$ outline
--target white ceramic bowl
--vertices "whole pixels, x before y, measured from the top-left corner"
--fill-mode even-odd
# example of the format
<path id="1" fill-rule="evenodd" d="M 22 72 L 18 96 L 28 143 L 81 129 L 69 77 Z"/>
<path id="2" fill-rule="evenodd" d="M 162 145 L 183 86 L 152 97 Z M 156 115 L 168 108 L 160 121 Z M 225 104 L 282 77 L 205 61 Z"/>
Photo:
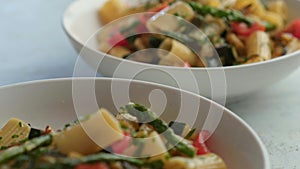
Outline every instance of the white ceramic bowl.
<path id="1" fill-rule="evenodd" d="M 220 68 L 192 68 L 191 71 L 183 68 L 179 68 L 153 65 L 140 63 L 117 58 L 109 55 L 105 55 L 98 50 L 98 44 L 96 36 L 90 37 L 102 26 L 97 16 L 97 11 L 106 0 L 75 0 L 66 10 L 63 17 L 63 25 L 66 32 L 76 50 L 80 52 L 85 43 L 86 47 L 81 53 L 81 57 L 101 74 L 108 77 L 115 77 L 131 79 L 133 78 L 141 80 L 154 82 L 182 88 L 203 95 L 223 104 L 224 102 L 224 96 L 227 96 L 227 101 L 237 100 L 263 88 L 271 85 L 285 78 L 297 68 L 300 62 L 300 51 L 278 58 L 263 62 L 246 65 L 233 66 Z M 300 7 L 300 2 L 295 0 L 286 0 L 288 5 L 290 18 L 294 18 L 299 15 L 298 11 Z M 98 65 L 100 58 L 102 62 Z M 171 78 L 170 74 L 176 76 Z"/>
<path id="2" fill-rule="evenodd" d="M 117 97 L 121 99 L 125 96 L 117 90 L 128 85 L 129 80 L 107 79 L 103 78 L 97 79 L 89 78 L 73 79 L 69 79 L 62 79 L 39 81 L 13 85 L 0 88 L 0 125 L 4 124 L 10 117 L 17 117 L 31 123 L 32 126 L 43 127 L 50 125 L 56 129 L 73 120 L 77 117 L 74 109 L 84 111 L 88 113 L 94 112 L 93 103 L 90 98 L 94 93 L 100 107 L 104 107 L 113 112 L 116 111 L 112 98 L 112 91 L 119 93 Z M 179 110 L 179 105 L 181 105 L 181 98 L 187 99 L 190 103 L 194 101 L 201 107 L 197 109 L 198 115 L 193 127 L 199 127 L 203 125 L 208 113 L 209 108 L 212 108 L 211 116 L 218 111 L 222 111 L 223 114 L 214 133 L 208 143 L 211 150 L 223 157 L 227 164 L 229 169 L 270 169 L 269 159 L 266 149 L 257 135 L 245 122 L 236 115 L 227 109 L 203 97 L 185 91 L 181 91 L 175 88 L 146 82 L 136 81 L 131 81 L 129 93 L 131 101 L 149 106 L 151 101 L 151 109 L 157 109 L 160 105 L 160 96 L 156 94 L 152 95 L 150 101 L 148 99 L 149 93 L 159 90 L 164 93 L 167 100 L 167 104 L 164 112 L 161 117 L 167 121 L 173 120 Z M 91 92 L 87 90 L 86 85 L 92 82 L 96 88 Z M 193 111 L 194 106 L 186 106 L 186 113 Z M 78 103 L 78 98 L 74 98 L 76 91 L 82 102 Z M 112 90 L 113 84 L 119 87 Z M 82 109 L 77 109 L 79 104 Z"/>

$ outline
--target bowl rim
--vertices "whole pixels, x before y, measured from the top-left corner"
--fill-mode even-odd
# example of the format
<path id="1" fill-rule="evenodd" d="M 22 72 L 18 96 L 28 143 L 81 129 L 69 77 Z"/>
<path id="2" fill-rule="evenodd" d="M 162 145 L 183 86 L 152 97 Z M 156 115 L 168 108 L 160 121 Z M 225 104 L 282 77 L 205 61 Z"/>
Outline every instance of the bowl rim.
<path id="1" fill-rule="evenodd" d="M 41 84 L 65 82 L 72 82 L 73 80 L 84 81 L 90 80 L 99 81 L 104 81 L 108 82 L 113 80 L 119 82 L 131 82 L 136 84 L 145 85 L 156 87 L 159 87 L 168 90 L 179 91 L 192 96 L 194 97 L 198 97 L 200 99 L 210 103 L 214 106 L 216 106 L 224 110 L 223 113 L 231 117 L 237 121 L 253 136 L 254 140 L 257 144 L 261 152 L 263 157 L 264 169 L 270 169 L 271 167 L 270 159 L 269 154 L 266 147 L 259 136 L 253 128 L 240 117 L 224 106 L 220 105 L 220 104 L 205 97 L 188 91 L 173 87 L 156 83 L 143 81 L 139 80 L 132 80 L 120 78 L 115 78 L 93 77 L 67 77 L 69 78 L 65 78 L 47 79 L 30 81 L 17 83 L 3 86 L 0 87 L 0 91 L 17 88 L 22 88 L 26 86 Z"/>
<path id="2" fill-rule="evenodd" d="M 94 37 L 102 26 L 94 33 L 90 36 L 89 37 L 87 41 L 83 43 L 72 33 L 74 31 L 70 31 L 68 26 L 67 26 L 66 22 L 68 19 L 67 14 L 72 8 L 74 6 L 78 3 L 84 2 L 88 2 L 84 0 L 76 0 L 72 2 L 71 2 L 65 9 L 61 18 L 61 24 L 64 31 L 70 39 L 81 45 L 81 48 L 79 52 L 78 57 L 80 57 L 82 49 L 86 48 L 98 54 L 118 62 L 125 62 L 129 64 L 136 64 L 140 66 L 145 66 L 153 68 L 155 67 L 168 70 L 186 70 L 187 68 L 185 67 L 168 66 L 145 63 L 119 58 L 109 54 L 107 54 L 99 50 L 93 49 L 95 48 L 87 47 L 86 45 L 91 37 Z M 271 64 L 279 62 L 282 60 L 285 60 L 293 57 L 297 57 L 297 55 L 300 55 L 300 50 L 299 50 L 292 53 L 287 54 L 282 56 L 265 61 L 247 64 L 235 65 L 231 66 L 209 67 L 191 67 L 187 69 L 189 70 L 196 71 L 220 71 L 220 70 L 224 71 L 238 69 L 243 69 L 250 68 L 267 64 Z"/>

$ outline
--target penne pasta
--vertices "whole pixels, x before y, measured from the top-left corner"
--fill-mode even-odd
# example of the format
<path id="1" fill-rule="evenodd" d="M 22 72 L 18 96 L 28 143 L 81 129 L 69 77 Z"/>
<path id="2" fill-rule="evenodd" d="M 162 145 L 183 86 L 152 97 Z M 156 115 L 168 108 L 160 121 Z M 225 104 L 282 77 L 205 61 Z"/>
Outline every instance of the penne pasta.
<path id="1" fill-rule="evenodd" d="M 127 8 L 125 8 L 126 4 L 121 0 L 108 0 L 99 11 L 98 14 L 99 17 L 102 24 L 106 24 L 125 15 L 127 12 Z"/>
<path id="2" fill-rule="evenodd" d="M 128 49 L 124 47 L 120 46 L 116 46 L 112 48 L 111 48 L 108 53 L 111 55 L 115 56 L 119 58 L 122 58 L 132 53 L 131 52 L 129 49 Z"/>
<path id="3" fill-rule="evenodd" d="M 183 44 L 178 41 L 173 39 L 168 38 L 164 40 L 160 46 L 159 49 L 166 51 L 168 51 L 168 53 L 167 55 L 160 53 L 159 56 L 162 60 L 166 59 L 167 60 L 172 59 L 170 58 L 176 57 L 182 60 L 182 62 L 187 62 L 191 65 L 195 65 L 197 60 L 197 56 L 195 55 L 193 51 Z"/>
<path id="4" fill-rule="evenodd" d="M 285 22 L 287 19 L 287 6 L 285 2 L 283 1 L 285 0 L 277 0 L 269 2 L 268 6 L 268 10 L 275 13 L 279 14 L 284 20 Z"/>
<path id="5" fill-rule="evenodd" d="M 31 128 L 28 124 L 19 119 L 13 118 L 7 122 L 7 123 L 0 131 L 0 148 L 7 147 L 14 145 L 27 140 L 29 136 Z"/>
<path id="6" fill-rule="evenodd" d="M 247 51 L 247 58 L 251 59 L 249 58 L 255 57 L 256 59 L 254 60 L 258 60 L 257 59 L 256 57 L 260 58 L 258 61 L 268 60 L 271 59 L 272 55 L 271 56 L 270 41 L 269 35 L 264 32 L 260 31 L 258 31 L 254 33 L 247 39 L 246 44 L 248 46 Z"/>
<path id="7" fill-rule="evenodd" d="M 64 131 L 54 135 L 54 144 L 58 149 L 61 153 L 68 154 L 74 151 L 84 155 L 89 154 L 95 153 L 99 151 L 117 141 L 122 139 L 123 135 L 116 119 L 105 109 L 101 109 L 100 111 L 94 114 L 89 116 L 84 120 L 78 124 L 65 129 Z M 97 134 L 101 132 L 101 135 Z"/>

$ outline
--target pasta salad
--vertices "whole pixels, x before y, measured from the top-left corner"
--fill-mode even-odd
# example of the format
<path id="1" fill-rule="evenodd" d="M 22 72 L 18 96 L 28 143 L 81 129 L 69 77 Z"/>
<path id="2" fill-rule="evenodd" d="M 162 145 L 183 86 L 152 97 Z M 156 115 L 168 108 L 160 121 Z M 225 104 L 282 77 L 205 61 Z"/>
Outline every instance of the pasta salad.
<path id="1" fill-rule="evenodd" d="M 45 130 L 33 128 L 27 123 L 19 119 L 12 118 L 8 122 L 0 131 L 0 169 L 20 168 L 41 169 L 137 169 L 171 169 L 175 168 L 186 169 L 227 169 L 224 161 L 217 155 L 209 151 L 205 143 L 210 134 L 208 131 L 197 131 L 186 124 L 178 122 L 170 122 L 169 124 L 157 117 L 157 115 L 142 105 L 131 103 L 121 108 L 119 112 L 114 115 L 105 109 L 101 109 L 96 113 L 84 117 L 71 123 L 66 125 L 63 129 L 55 131 L 48 126 Z"/>
<path id="2" fill-rule="evenodd" d="M 132 1 L 136 3 L 127 3 L 121 0 L 109 0 L 103 5 L 99 11 L 99 18 L 102 23 L 106 24 L 124 16 L 131 14 L 146 12 L 145 17 L 138 17 L 133 21 L 111 30 L 111 32 L 104 35 L 99 35 L 100 50 L 109 54 L 120 58 L 153 64 L 172 66 L 189 67 L 228 66 L 260 62 L 283 56 L 287 54 L 292 53 L 300 49 L 300 19 L 297 18 L 288 23 L 287 6 L 285 0 L 276 0 L 265 3 L 260 0 L 154 0 Z M 207 36 L 200 38 L 195 38 L 195 32 L 191 31 L 190 27 L 185 24 L 181 24 L 180 20 L 185 20 L 194 26 Z M 162 53 L 158 52 L 151 52 L 136 54 L 136 52 L 152 48 L 160 49 L 166 51 Z M 215 57 L 217 55 L 220 64 L 216 65 L 210 64 L 210 59 Z M 177 20 L 167 19 L 168 15 L 173 15 Z M 150 32 L 152 33 L 132 34 L 135 32 Z M 159 34 L 153 32 L 153 30 L 160 30 Z M 209 48 L 213 45 L 213 49 Z"/>

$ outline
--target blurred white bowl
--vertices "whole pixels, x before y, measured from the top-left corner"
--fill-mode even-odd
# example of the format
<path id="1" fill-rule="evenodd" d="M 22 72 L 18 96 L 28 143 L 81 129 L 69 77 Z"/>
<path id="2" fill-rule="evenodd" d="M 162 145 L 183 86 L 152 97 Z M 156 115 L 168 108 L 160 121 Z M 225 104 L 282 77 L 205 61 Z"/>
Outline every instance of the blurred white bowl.
<path id="1" fill-rule="evenodd" d="M 189 70 L 184 68 L 160 66 L 140 63 L 114 57 L 115 56 L 106 55 L 98 50 L 99 47 L 96 36 L 92 36 L 101 28 L 101 24 L 96 13 L 106 0 L 75 0 L 66 10 L 63 17 L 63 23 L 64 29 L 78 53 L 81 51 L 81 57 L 96 70 L 103 75 L 109 77 L 113 77 L 143 80 L 177 87 L 203 95 L 224 105 L 224 97 L 227 96 L 227 101 L 239 100 L 241 97 L 245 97 L 254 92 L 260 90 L 277 82 L 285 78 L 297 68 L 300 62 L 300 51 L 274 59 L 268 61 L 246 65 L 233 66 L 220 68 L 193 68 Z M 299 16 L 298 11 L 300 7 L 300 2 L 293 0 L 286 0 L 288 5 L 290 19 Z M 101 59 L 100 66 L 98 64 Z"/>
<path id="2" fill-rule="evenodd" d="M 195 121 L 192 126 L 199 129 L 203 126 L 205 121 L 209 125 L 214 125 L 205 120 L 209 114 L 213 116 L 219 112 L 223 113 L 215 131 L 209 140 L 208 145 L 212 152 L 219 154 L 226 162 L 229 169 L 270 169 L 270 165 L 268 155 L 266 149 L 257 135 L 245 122 L 236 115 L 227 109 L 205 98 L 186 91 L 181 91 L 175 88 L 146 82 L 99 78 L 98 79 L 88 78 L 70 79 L 62 79 L 39 81 L 8 86 L 0 88 L 0 124 L 4 124 L 9 118 L 14 117 L 22 119 L 28 122 L 33 126 L 38 127 L 43 127 L 49 125 L 56 129 L 63 127 L 63 125 L 77 118 L 78 110 L 87 113 L 91 113 L 95 111 L 100 107 L 106 108 L 112 112 L 116 112 L 115 102 L 113 100 L 113 92 L 117 92 L 117 99 L 121 99 L 119 103 L 126 104 L 126 97 L 124 98 L 126 91 L 121 94 L 119 90 L 131 83 L 128 92 L 131 101 L 149 106 L 151 105 L 152 110 L 160 109 L 161 103 L 161 95 L 153 94 L 156 90 L 164 93 L 167 103 L 161 117 L 167 121 L 176 119 L 180 108 L 186 109 L 185 113 L 191 113 L 197 106 L 201 106 L 197 110 Z M 93 84 L 95 90 L 89 91 L 88 84 Z M 184 99 L 188 105 L 181 104 L 182 99 Z M 97 99 L 97 106 L 94 105 L 93 99 Z M 189 104 L 193 102 L 197 104 L 193 106 Z M 79 94 L 80 98 L 76 98 L 76 94 Z M 115 84 L 118 88 L 112 88 Z M 191 114 L 184 114 L 185 117 Z"/>

